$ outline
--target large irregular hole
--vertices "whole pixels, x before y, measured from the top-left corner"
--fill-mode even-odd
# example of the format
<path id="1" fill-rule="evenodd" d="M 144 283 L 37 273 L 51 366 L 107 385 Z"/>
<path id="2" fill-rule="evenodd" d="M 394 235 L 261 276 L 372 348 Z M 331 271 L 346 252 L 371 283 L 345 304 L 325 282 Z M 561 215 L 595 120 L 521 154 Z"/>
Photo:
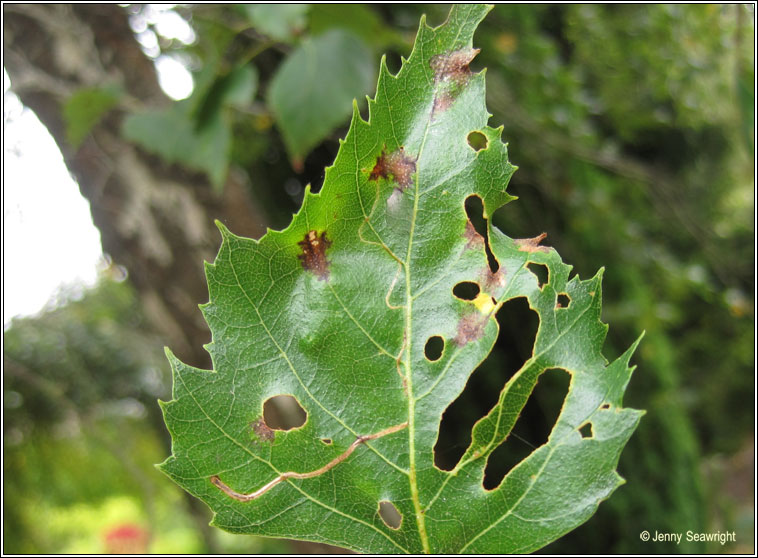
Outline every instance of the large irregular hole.
<path id="1" fill-rule="evenodd" d="M 467 139 L 469 146 L 477 152 L 483 149 L 486 149 L 488 145 L 488 141 L 485 135 L 477 131 L 473 131 L 468 134 Z"/>
<path id="2" fill-rule="evenodd" d="M 499 264 L 491 251 L 488 238 L 487 221 L 484 217 L 484 210 L 483 203 L 480 197 L 476 195 L 471 195 L 465 201 L 465 209 L 467 216 L 477 233 L 484 238 L 485 248 L 490 269 L 493 274 L 497 272 L 499 268 Z"/>
<path id="3" fill-rule="evenodd" d="M 424 350 L 425 356 L 428 360 L 433 362 L 439 360 L 442 354 L 444 347 L 444 339 L 440 336 L 431 336 L 427 341 Z"/>
<path id="4" fill-rule="evenodd" d="M 478 283 L 467 281 L 456 283 L 453 289 L 453 295 L 460 299 L 471 301 L 475 300 L 480 291 Z"/>
<path id="5" fill-rule="evenodd" d="M 289 430 L 303 426 L 307 418 L 307 414 L 295 397 L 291 395 L 277 395 L 265 400 L 263 407 L 263 417 L 268 428 L 275 430 Z"/>
<path id="6" fill-rule="evenodd" d="M 549 282 L 549 273 L 548 269 L 546 265 L 531 262 L 527 264 L 527 268 L 537 277 L 538 282 L 538 286 L 541 290 L 545 284 Z"/>
<path id="7" fill-rule="evenodd" d="M 532 356 L 534 343 L 539 323 L 538 314 L 530 309 L 526 298 L 520 297 L 508 301 L 501 307 L 496 316 L 500 326 L 500 335 L 489 357 L 473 372 L 461 394 L 446 410 L 441 421 L 439 434 L 434 450 L 434 462 L 437 467 L 444 470 L 452 470 L 456 465 L 470 444 L 472 426 L 481 418 L 486 415 L 498 401 L 500 392 L 507 381 Z"/>
<path id="8" fill-rule="evenodd" d="M 484 473 L 483 487 L 489 491 L 499 486 L 505 476 L 519 463 L 537 448 L 546 443 L 558 417 L 569 389 L 571 375 L 563 369 L 549 369 L 541 374 L 535 387 L 508 437 L 488 458 Z"/>
<path id="9" fill-rule="evenodd" d="M 379 515 L 386 525 L 392 529 L 399 529 L 402 523 L 403 516 L 392 502 L 386 501 L 380 501 L 378 511 Z"/>

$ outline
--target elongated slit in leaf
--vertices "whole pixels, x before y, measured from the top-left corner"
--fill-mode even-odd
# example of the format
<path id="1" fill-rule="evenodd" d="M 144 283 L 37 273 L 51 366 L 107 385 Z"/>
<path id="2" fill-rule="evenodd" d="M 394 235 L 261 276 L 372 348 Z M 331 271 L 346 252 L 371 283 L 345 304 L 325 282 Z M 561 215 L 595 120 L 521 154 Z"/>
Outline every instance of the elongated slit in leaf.
<path id="1" fill-rule="evenodd" d="M 440 430 L 434 449 L 436 466 L 443 470 L 453 470 L 471 443 L 471 431 L 477 421 L 488 414 L 498 401 L 499 395 L 505 384 L 525 363 L 531 357 L 539 323 L 539 317 L 529 306 L 525 297 L 518 297 L 503 304 L 496 315 L 500 330 L 495 350 L 470 376 L 463 390 L 444 412 L 440 425 Z"/>
<path id="2" fill-rule="evenodd" d="M 488 220 L 484 216 L 484 206 L 481 197 L 477 195 L 471 195 L 466 198 L 464 206 L 468 220 L 478 234 L 483 240 L 488 263 L 491 273 L 495 274 L 499 269 L 500 265 L 492 252 L 489 241 Z"/>
<path id="3" fill-rule="evenodd" d="M 569 389 L 571 376 L 564 369 L 548 369 L 541 374 L 509 435 L 489 456 L 484 470 L 483 487 L 488 490 L 497 488 L 509 472 L 536 449 L 546 443 L 558 417 Z"/>

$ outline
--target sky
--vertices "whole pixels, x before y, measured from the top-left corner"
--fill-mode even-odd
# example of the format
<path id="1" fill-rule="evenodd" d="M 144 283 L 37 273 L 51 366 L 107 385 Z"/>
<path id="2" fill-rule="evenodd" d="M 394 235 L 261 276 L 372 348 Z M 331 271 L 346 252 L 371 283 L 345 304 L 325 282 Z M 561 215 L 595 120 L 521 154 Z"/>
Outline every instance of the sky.
<path id="1" fill-rule="evenodd" d="M 102 250 L 99 233 L 92 221 L 88 202 L 80 195 L 78 186 L 69 173 L 55 142 L 33 112 L 25 108 L 9 89 L 10 79 L 4 70 L 3 181 L 3 322 L 6 329 L 13 317 L 33 315 L 56 301 L 60 293 L 66 292 L 68 296 L 96 283 L 99 268 L 103 267 Z M 155 32 L 148 27 L 148 22 L 160 35 L 187 43 L 195 40 L 188 23 L 171 10 L 172 5 L 162 5 L 132 17 L 131 24 L 146 54 L 154 59 L 160 82 L 165 92 L 174 99 L 186 98 L 193 88 L 192 77 L 179 60 L 161 54 Z"/>
<path id="2" fill-rule="evenodd" d="M 96 280 L 98 263 L 101 257 L 100 235 L 92 222 L 88 203 L 79 193 L 78 187 L 69 174 L 55 142 L 33 112 L 23 107 L 15 95 L 7 91 L 10 81 L 4 72 L 4 119 L 3 140 L 4 146 L 3 185 L 3 322 L 6 326 L 13 316 L 33 314 L 41 310 L 63 285 L 93 285 Z"/>

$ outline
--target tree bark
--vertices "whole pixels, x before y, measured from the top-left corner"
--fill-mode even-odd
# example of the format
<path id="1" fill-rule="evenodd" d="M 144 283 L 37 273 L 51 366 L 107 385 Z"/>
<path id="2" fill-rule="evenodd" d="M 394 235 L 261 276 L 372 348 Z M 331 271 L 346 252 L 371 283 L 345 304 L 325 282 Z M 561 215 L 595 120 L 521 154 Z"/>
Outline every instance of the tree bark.
<path id="1" fill-rule="evenodd" d="M 116 263 L 125 266 L 143 304 L 146 315 L 178 357 L 191 365 L 208 368 L 211 360 L 202 345 L 210 341 L 210 333 L 197 306 L 208 299 L 202 260 L 212 261 L 221 239 L 212 220 L 219 219 L 237 233 L 258 238 L 265 230 L 265 218 L 251 200 L 241 172 L 231 172 L 222 194 L 216 196 L 204 175 L 164 162 L 122 139 L 119 129 L 126 111 L 138 108 L 157 108 L 170 102 L 160 89 L 153 63 L 144 55 L 131 30 L 125 10 L 114 4 L 5 4 L 4 8 L 5 64 L 13 89 L 24 105 L 32 109 L 53 136 L 84 197 L 89 201 L 93 220 L 100 231 L 103 249 Z M 62 110 L 68 97 L 81 88 L 109 85 L 118 84 L 125 93 L 122 103 L 97 124 L 77 149 L 67 140 Z"/>
<path id="2" fill-rule="evenodd" d="M 131 30 L 125 9 L 113 4 L 4 4 L 4 62 L 15 93 L 25 106 L 33 110 L 57 143 L 68 168 L 77 180 L 82 195 L 89 201 L 93 220 L 100 232 L 103 249 L 115 263 L 125 267 L 154 329 L 182 360 L 197 367 L 210 368 L 210 357 L 202 346 L 211 340 L 209 330 L 197 305 L 209 299 L 202 260 L 212 261 L 221 240 L 213 221 L 218 218 L 238 234 L 257 237 L 265 232 L 266 218 L 252 201 L 242 172 L 230 172 L 222 194 L 215 194 L 205 175 L 163 162 L 120 137 L 121 122 L 129 110 L 166 106 L 170 101 L 160 89 L 153 63 L 143 53 Z M 125 92 L 120 105 L 106 115 L 76 149 L 67 139 L 63 109 L 68 98 L 81 88 L 102 86 L 116 84 Z M 210 553 L 220 551 L 208 522 L 210 517 L 206 507 L 187 494 L 190 511 Z"/>

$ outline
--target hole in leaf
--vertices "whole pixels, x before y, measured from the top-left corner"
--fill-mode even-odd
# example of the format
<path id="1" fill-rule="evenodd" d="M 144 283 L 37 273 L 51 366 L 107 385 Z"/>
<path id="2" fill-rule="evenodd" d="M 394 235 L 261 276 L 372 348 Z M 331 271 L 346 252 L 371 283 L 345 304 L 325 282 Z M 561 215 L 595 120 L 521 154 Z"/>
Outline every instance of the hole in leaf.
<path id="1" fill-rule="evenodd" d="M 390 502 L 385 500 L 379 502 L 378 513 L 386 525 L 392 529 L 399 529 L 402 523 L 403 516 L 396 507 Z"/>
<path id="2" fill-rule="evenodd" d="M 276 430 L 289 430 L 300 427 L 306 422 L 307 414 L 294 396 L 290 395 L 278 395 L 269 398 L 264 402 L 263 409 L 263 417 L 266 424 L 269 428 Z"/>
<path id="3" fill-rule="evenodd" d="M 601 405 L 600 409 L 606 410 L 610 408 L 610 404 L 606 403 L 603 403 L 605 404 Z"/>
<path id="4" fill-rule="evenodd" d="M 320 440 L 323 444 L 327 445 L 331 445 L 332 443 L 332 439 L 328 438 L 323 438 Z"/>
<path id="5" fill-rule="evenodd" d="M 549 272 L 547 266 L 540 264 L 531 262 L 527 264 L 527 268 L 537 277 L 538 282 L 538 286 L 541 290 L 545 284 L 549 282 Z"/>
<path id="6" fill-rule="evenodd" d="M 442 470 L 452 470 L 463 455 L 470 444 L 472 426 L 481 418 L 486 415 L 497 402 L 502 388 L 511 376 L 532 356 L 534 343 L 539 323 L 538 313 L 531 310 L 525 297 L 519 297 L 508 301 L 501 307 L 496 316 L 500 327 L 499 337 L 489 357 L 472 373 L 462 392 L 445 411 L 441 420 L 438 438 L 434 448 L 434 464 Z"/>
<path id="7" fill-rule="evenodd" d="M 485 135 L 477 131 L 473 131 L 468 134 L 467 139 L 469 146 L 473 148 L 477 152 L 483 149 L 486 149 L 488 145 L 488 141 Z"/>
<path id="8" fill-rule="evenodd" d="M 563 369 L 548 369 L 541 374 L 509 436 L 488 458 L 484 473 L 483 486 L 487 491 L 496 488 L 510 471 L 537 448 L 546 443 L 558 417 L 569 389 L 571 375 Z"/>
<path id="9" fill-rule="evenodd" d="M 442 354 L 444 347 L 444 339 L 440 336 L 433 336 L 428 339 L 425 346 L 424 351 L 425 355 L 428 360 L 433 362 L 439 360 Z"/>
<path id="10" fill-rule="evenodd" d="M 465 282 L 460 282 L 454 286 L 453 290 L 453 294 L 459 299 L 471 301 L 475 300 L 480 291 L 480 288 L 478 284 L 474 282 L 464 281 Z"/>
<path id="11" fill-rule="evenodd" d="M 593 438 L 594 436 L 593 430 L 592 427 L 592 423 L 588 422 L 580 427 L 579 429 L 580 435 L 581 433 L 582 438 Z"/>
<path id="12" fill-rule="evenodd" d="M 557 299 L 557 307 L 560 308 L 568 308 L 571 302 L 571 300 L 570 296 L 566 293 L 559 293 Z"/>
<path id="13" fill-rule="evenodd" d="M 465 201 L 464 205 L 467 216 L 477 233 L 484 238 L 485 248 L 490 269 L 493 274 L 497 272 L 499 268 L 499 263 L 491 251 L 488 238 L 487 221 L 484 217 L 484 209 L 482 199 L 476 195 L 471 195 Z"/>

